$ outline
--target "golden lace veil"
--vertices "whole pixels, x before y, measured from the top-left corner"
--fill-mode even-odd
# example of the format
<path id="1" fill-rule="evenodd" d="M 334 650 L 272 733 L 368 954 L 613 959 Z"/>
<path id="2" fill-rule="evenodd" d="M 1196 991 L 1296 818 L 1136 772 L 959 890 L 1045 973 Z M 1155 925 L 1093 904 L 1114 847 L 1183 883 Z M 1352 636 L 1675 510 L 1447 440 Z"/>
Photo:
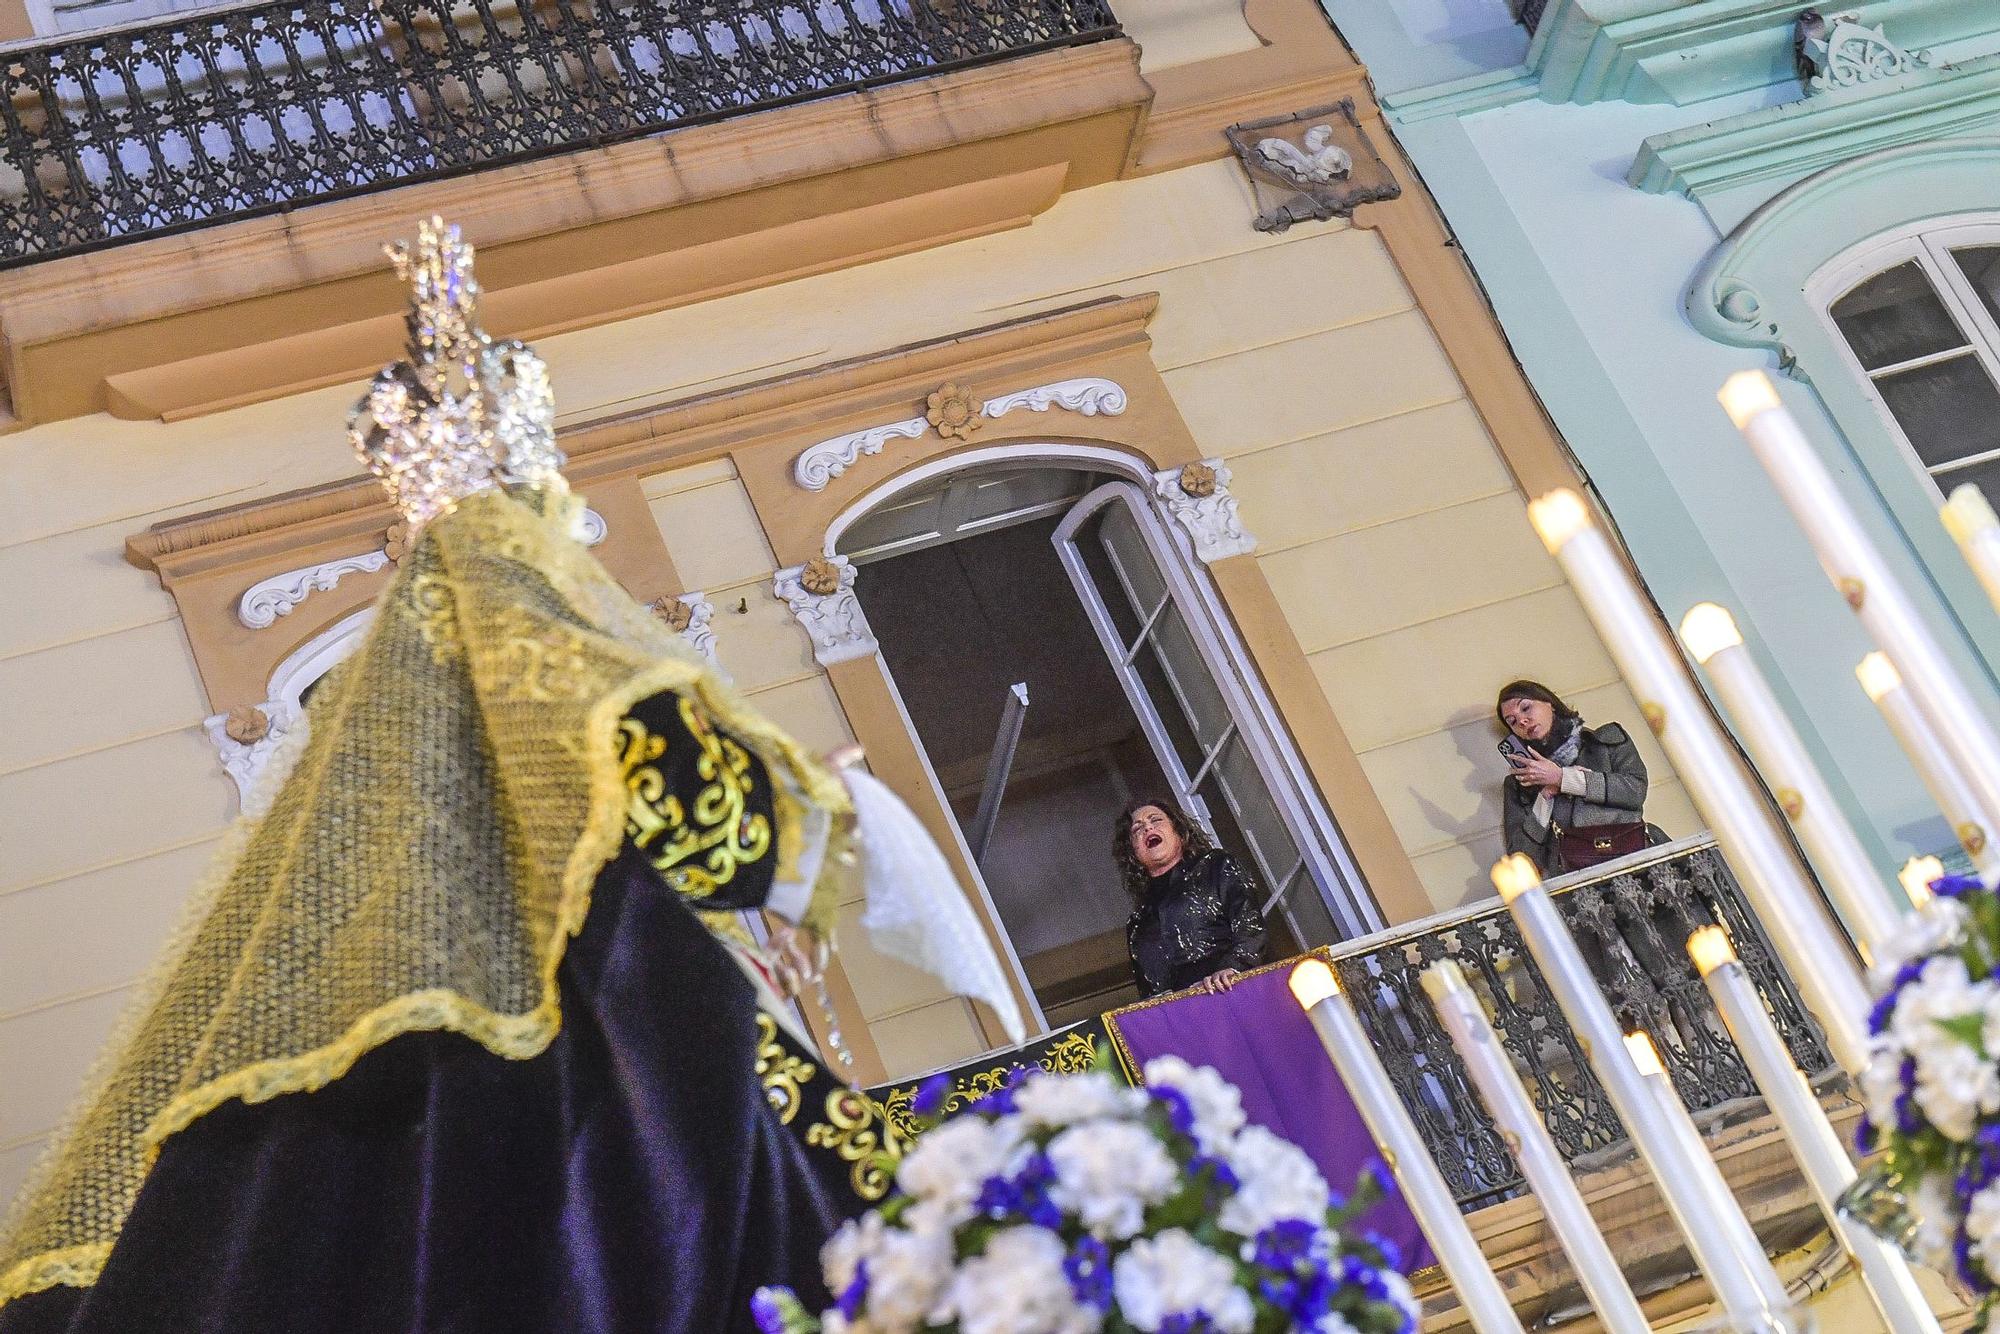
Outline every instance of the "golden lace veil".
<path id="1" fill-rule="evenodd" d="M 568 940 L 582 926 L 594 877 L 623 839 L 627 791 L 615 737 L 631 705 L 660 690 L 681 690 L 766 763 L 777 797 L 778 877 L 797 879 L 842 858 L 817 858 L 804 848 L 806 824 L 848 826 L 848 796 L 837 778 L 751 711 L 658 620 L 637 605 L 573 536 L 581 506 L 561 482 L 545 370 L 524 346 L 490 343 L 475 325 L 470 248 L 434 219 L 412 253 L 391 250 L 413 285 L 410 361 L 385 369 L 355 416 L 354 440 L 417 532 L 359 649 L 314 692 L 305 739 L 263 815 L 239 822 L 213 876 L 68 1128 L 0 1231 L 0 1302 L 54 1285 L 93 1282 L 164 1139 L 230 1098 L 251 1102 L 328 1085 L 366 1052 L 401 1032 L 451 1029 L 515 1060 L 542 1052 L 560 1026 L 556 972 Z M 835 896 L 823 880 L 807 924 L 824 927 Z"/>

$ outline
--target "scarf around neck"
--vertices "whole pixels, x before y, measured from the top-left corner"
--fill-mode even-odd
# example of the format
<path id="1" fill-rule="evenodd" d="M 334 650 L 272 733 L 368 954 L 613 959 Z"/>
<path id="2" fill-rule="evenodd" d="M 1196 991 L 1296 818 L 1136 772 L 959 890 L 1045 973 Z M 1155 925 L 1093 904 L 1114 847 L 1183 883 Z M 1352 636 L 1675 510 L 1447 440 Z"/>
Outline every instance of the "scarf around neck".
<path id="1" fill-rule="evenodd" d="M 1567 768 L 1577 761 L 1584 727 L 1579 716 L 1566 719 L 1557 719 L 1550 738 L 1542 742 L 1529 742 L 1530 747 L 1561 767 Z M 1567 728 L 1560 741 L 1554 741 L 1558 728 Z"/>

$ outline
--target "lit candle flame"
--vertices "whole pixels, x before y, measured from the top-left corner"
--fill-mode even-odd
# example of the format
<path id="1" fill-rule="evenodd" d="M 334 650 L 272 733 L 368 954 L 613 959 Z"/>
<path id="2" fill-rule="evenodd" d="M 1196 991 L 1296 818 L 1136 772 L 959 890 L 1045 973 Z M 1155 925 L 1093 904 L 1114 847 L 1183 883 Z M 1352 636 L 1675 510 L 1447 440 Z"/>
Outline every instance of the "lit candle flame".
<path id="1" fill-rule="evenodd" d="M 1780 402 L 1774 386 L 1768 376 L 1762 371 L 1750 370 L 1731 375 L 1718 393 L 1719 400 L 1734 424 L 1739 430 L 1763 412 L 1779 408 Z"/>
<path id="2" fill-rule="evenodd" d="M 1710 925 L 1698 929 L 1688 938 L 1687 949 L 1700 974 L 1705 977 L 1715 969 L 1738 959 L 1727 935 L 1719 926 Z"/>
<path id="3" fill-rule="evenodd" d="M 1541 876 L 1533 862 L 1523 854 L 1515 853 L 1503 858 L 1492 867 L 1491 878 L 1504 903 L 1510 904 L 1522 894 L 1541 885 Z"/>
<path id="4" fill-rule="evenodd" d="M 1658 1051 L 1649 1033 L 1641 1030 L 1625 1034 L 1624 1040 L 1629 1056 L 1642 1075 L 1665 1075 L 1665 1069 Z"/>
<path id="5" fill-rule="evenodd" d="M 1680 626 L 1680 638 L 1697 662 L 1704 665 L 1717 653 L 1727 648 L 1743 645 L 1741 633 L 1728 610 L 1712 602 L 1702 602 L 1689 609 Z"/>
<path id="6" fill-rule="evenodd" d="M 1546 547 L 1552 554 L 1557 552 L 1572 538 L 1591 525 L 1591 516 L 1581 497 L 1575 490 L 1560 488 L 1528 503 L 1529 517 Z"/>
<path id="7" fill-rule="evenodd" d="M 1911 857 L 1899 871 L 1899 881 L 1911 905 L 1920 910 L 1933 899 L 1932 883 L 1944 875 L 1943 862 L 1935 856 Z"/>
<path id="8" fill-rule="evenodd" d="M 1856 667 L 1856 675 L 1871 701 L 1878 702 L 1886 695 L 1902 685 L 1901 677 L 1895 666 L 1883 652 L 1875 651 L 1866 655 Z"/>
<path id="9" fill-rule="evenodd" d="M 1299 1004 L 1308 1011 L 1324 1000 L 1339 993 L 1338 981 L 1331 968 L 1324 961 L 1314 958 L 1307 958 L 1294 967 L 1289 976 L 1289 986 Z"/>

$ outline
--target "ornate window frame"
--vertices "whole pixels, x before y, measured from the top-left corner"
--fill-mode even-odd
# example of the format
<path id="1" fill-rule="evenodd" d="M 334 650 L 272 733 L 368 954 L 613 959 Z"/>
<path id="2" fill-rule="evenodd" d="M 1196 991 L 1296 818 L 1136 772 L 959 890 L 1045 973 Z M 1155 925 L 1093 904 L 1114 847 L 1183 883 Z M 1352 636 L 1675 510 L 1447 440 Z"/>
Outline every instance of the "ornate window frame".
<path id="1" fill-rule="evenodd" d="M 2000 171 L 2000 137 L 1967 137 L 1890 148 L 1843 162 L 1790 186 L 1747 218 L 1697 269 L 1683 300 L 1693 327 L 1716 342 L 1770 352 L 1789 376 L 1811 387 L 1835 430 L 1829 433 L 1806 428 L 1828 453 L 1828 465 L 1863 515 L 1882 514 L 1895 528 L 1884 539 L 1915 557 L 1911 578 L 1934 586 L 1954 631 L 1974 643 L 1991 671 L 2000 670 L 2000 625 L 1986 611 L 1986 599 L 1937 518 L 1938 491 L 1918 464 L 1825 312 L 1824 286 L 1875 245 L 1889 246 L 1909 229 L 1993 213 L 1992 181 Z"/>

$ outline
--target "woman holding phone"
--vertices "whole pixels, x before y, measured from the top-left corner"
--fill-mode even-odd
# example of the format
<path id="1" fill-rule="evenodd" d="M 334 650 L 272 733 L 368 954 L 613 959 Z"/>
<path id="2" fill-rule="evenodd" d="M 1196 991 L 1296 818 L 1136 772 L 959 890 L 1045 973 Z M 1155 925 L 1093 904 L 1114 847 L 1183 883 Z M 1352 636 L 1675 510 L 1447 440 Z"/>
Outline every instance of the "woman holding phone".
<path id="1" fill-rule="evenodd" d="M 1509 734 L 1499 745 L 1512 771 L 1505 781 L 1503 831 L 1507 852 L 1527 855 L 1547 877 L 1581 869 L 1667 840 L 1663 833 L 1642 819 L 1648 781 L 1645 764 L 1628 732 L 1616 722 L 1589 728 L 1575 710 L 1538 681 L 1516 680 L 1501 688 L 1495 710 Z"/>

